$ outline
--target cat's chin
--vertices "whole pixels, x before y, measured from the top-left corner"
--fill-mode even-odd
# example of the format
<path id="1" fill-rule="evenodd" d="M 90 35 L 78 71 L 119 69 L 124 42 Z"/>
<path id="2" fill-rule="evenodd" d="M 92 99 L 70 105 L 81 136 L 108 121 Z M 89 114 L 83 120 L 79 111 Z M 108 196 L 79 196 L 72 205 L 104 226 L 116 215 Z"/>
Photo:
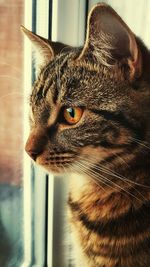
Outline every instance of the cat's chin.
<path id="1" fill-rule="evenodd" d="M 42 163 L 43 162 L 38 162 L 38 160 L 36 160 L 36 164 L 37 164 L 43 169 L 49 173 L 53 174 L 54 175 L 63 175 L 65 172 L 64 168 L 56 165 L 45 164 L 44 162 Z"/>
<path id="2" fill-rule="evenodd" d="M 44 169 L 50 173 L 54 175 L 63 175 L 65 173 L 63 169 L 64 168 L 61 168 L 53 166 L 48 166 L 50 167 L 46 166 L 43 166 Z"/>
<path id="3" fill-rule="evenodd" d="M 46 157 L 40 155 L 40 156 L 36 158 L 35 163 L 39 165 L 46 170 L 46 171 L 51 173 L 55 175 L 61 174 L 62 175 L 68 172 L 70 172 L 69 170 L 73 162 L 72 161 L 68 162 L 64 160 L 64 161 L 59 160 L 57 156 L 57 161 L 52 160 L 54 161 L 52 162 L 50 161 L 50 157 L 48 161 Z"/>

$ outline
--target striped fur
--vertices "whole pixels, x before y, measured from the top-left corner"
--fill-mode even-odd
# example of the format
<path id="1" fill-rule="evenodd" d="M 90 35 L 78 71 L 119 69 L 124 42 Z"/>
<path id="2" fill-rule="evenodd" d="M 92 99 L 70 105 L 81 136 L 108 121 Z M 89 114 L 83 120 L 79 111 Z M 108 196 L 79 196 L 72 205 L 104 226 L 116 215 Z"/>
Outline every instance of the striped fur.
<path id="1" fill-rule="evenodd" d="M 76 267 L 82 266 L 91 267 L 150 267 L 150 153 L 150 125 L 149 121 L 150 115 L 150 53 L 144 45 L 128 28 L 118 15 L 108 5 L 98 4 L 89 14 L 87 36 L 84 48 L 73 48 L 66 52 L 59 52 L 54 58 L 49 60 L 43 67 L 33 87 L 30 103 L 32 111 L 31 122 L 31 133 L 26 145 L 26 149 L 30 156 L 39 164 L 51 172 L 58 173 L 66 172 L 69 176 L 70 190 L 68 201 L 70 220 L 78 249 L 76 256 Z M 64 107 L 79 107 L 83 109 L 83 114 L 79 122 L 73 125 L 67 124 L 63 116 Z M 114 39 L 110 37 L 112 29 L 114 37 L 118 26 L 119 30 L 116 39 L 120 34 L 124 41 L 118 45 L 119 41 L 115 43 L 119 48 L 114 47 Z M 101 38 L 101 32 L 97 26 L 109 32 L 109 43 L 107 37 L 98 42 L 98 38 Z M 115 23 L 115 27 L 111 29 L 103 18 L 105 15 Z M 100 16 L 101 20 L 97 20 Z"/>

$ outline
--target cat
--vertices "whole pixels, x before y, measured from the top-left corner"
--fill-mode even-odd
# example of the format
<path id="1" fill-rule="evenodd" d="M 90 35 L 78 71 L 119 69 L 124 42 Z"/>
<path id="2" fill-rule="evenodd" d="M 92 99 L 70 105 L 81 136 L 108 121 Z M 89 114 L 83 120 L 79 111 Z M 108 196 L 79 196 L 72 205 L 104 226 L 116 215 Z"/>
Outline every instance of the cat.
<path id="1" fill-rule="evenodd" d="M 31 130 L 25 149 L 31 158 L 50 172 L 59 173 L 68 173 L 71 187 L 68 199 L 69 215 L 75 242 L 78 249 L 76 256 L 76 267 L 150 267 L 150 148 L 149 144 L 150 138 L 150 53 L 141 40 L 137 38 L 116 12 L 109 5 L 102 3 L 98 3 L 91 10 L 88 17 L 86 39 L 83 47 L 75 48 L 59 43 L 52 42 L 31 32 L 23 27 L 22 29 L 43 56 L 44 62 L 39 75 L 34 85 L 30 100 L 31 112 L 30 118 Z"/>

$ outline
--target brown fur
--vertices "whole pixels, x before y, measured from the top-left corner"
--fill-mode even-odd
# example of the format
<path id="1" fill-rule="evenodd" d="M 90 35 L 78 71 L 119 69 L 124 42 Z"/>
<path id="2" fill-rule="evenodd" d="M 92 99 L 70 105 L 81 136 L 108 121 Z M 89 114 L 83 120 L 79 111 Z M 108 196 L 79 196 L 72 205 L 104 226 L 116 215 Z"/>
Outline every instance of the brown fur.
<path id="1" fill-rule="evenodd" d="M 26 145 L 26 150 L 33 159 L 48 170 L 56 173 L 65 171 L 70 174 L 71 188 L 68 202 L 70 209 L 70 220 L 77 238 L 77 245 L 80 249 L 81 255 L 77 257 L 77 266 L 102 267 L 150 267 L 150 193 L 149 147 L 150 87 L 150 53 L 144 45 L 131 31 L 118 15 L 108 6 L 104 4 L 98 4 L 92 10 L 89 15 L 86 41 L 84 47 L 65 52 L 60 52 L 53 59 L 53 53 L 42 69 L 37 80 L 34 85 L 31 97 L 32 116 L 31 121 L 31 133 Z M 78 123 L 71 125 L 64 120 L 63 111 L 66 107 L 79 107 L 83 108 L 83 114 Z M 40 46 L 40 37 L 30 32 L 29 38 L 36 40 Z M 43 39 L 41 39 L 41 46 L 43 46 Z"/>

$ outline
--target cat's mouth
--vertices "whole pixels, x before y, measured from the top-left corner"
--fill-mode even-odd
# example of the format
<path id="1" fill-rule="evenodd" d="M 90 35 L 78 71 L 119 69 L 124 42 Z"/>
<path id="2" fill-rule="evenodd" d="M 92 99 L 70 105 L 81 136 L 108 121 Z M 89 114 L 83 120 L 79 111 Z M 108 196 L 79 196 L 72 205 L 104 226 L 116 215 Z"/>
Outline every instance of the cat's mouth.
<path id="1" fill-rule="evenodd" d="M 67 171 L 71 166 L 73 163 L 75 159 L 76 155 L 72 154 L 64 153 L 66 154 L 60 153 L 56 154 L 52 153 L 48 156 L 46 156 L 42 155 L 38 157 L 37 156 L 36 163 L 38 164 L 45 168 L 47 170 L 51 172 L 60 173 L 67 172 Z"/>

